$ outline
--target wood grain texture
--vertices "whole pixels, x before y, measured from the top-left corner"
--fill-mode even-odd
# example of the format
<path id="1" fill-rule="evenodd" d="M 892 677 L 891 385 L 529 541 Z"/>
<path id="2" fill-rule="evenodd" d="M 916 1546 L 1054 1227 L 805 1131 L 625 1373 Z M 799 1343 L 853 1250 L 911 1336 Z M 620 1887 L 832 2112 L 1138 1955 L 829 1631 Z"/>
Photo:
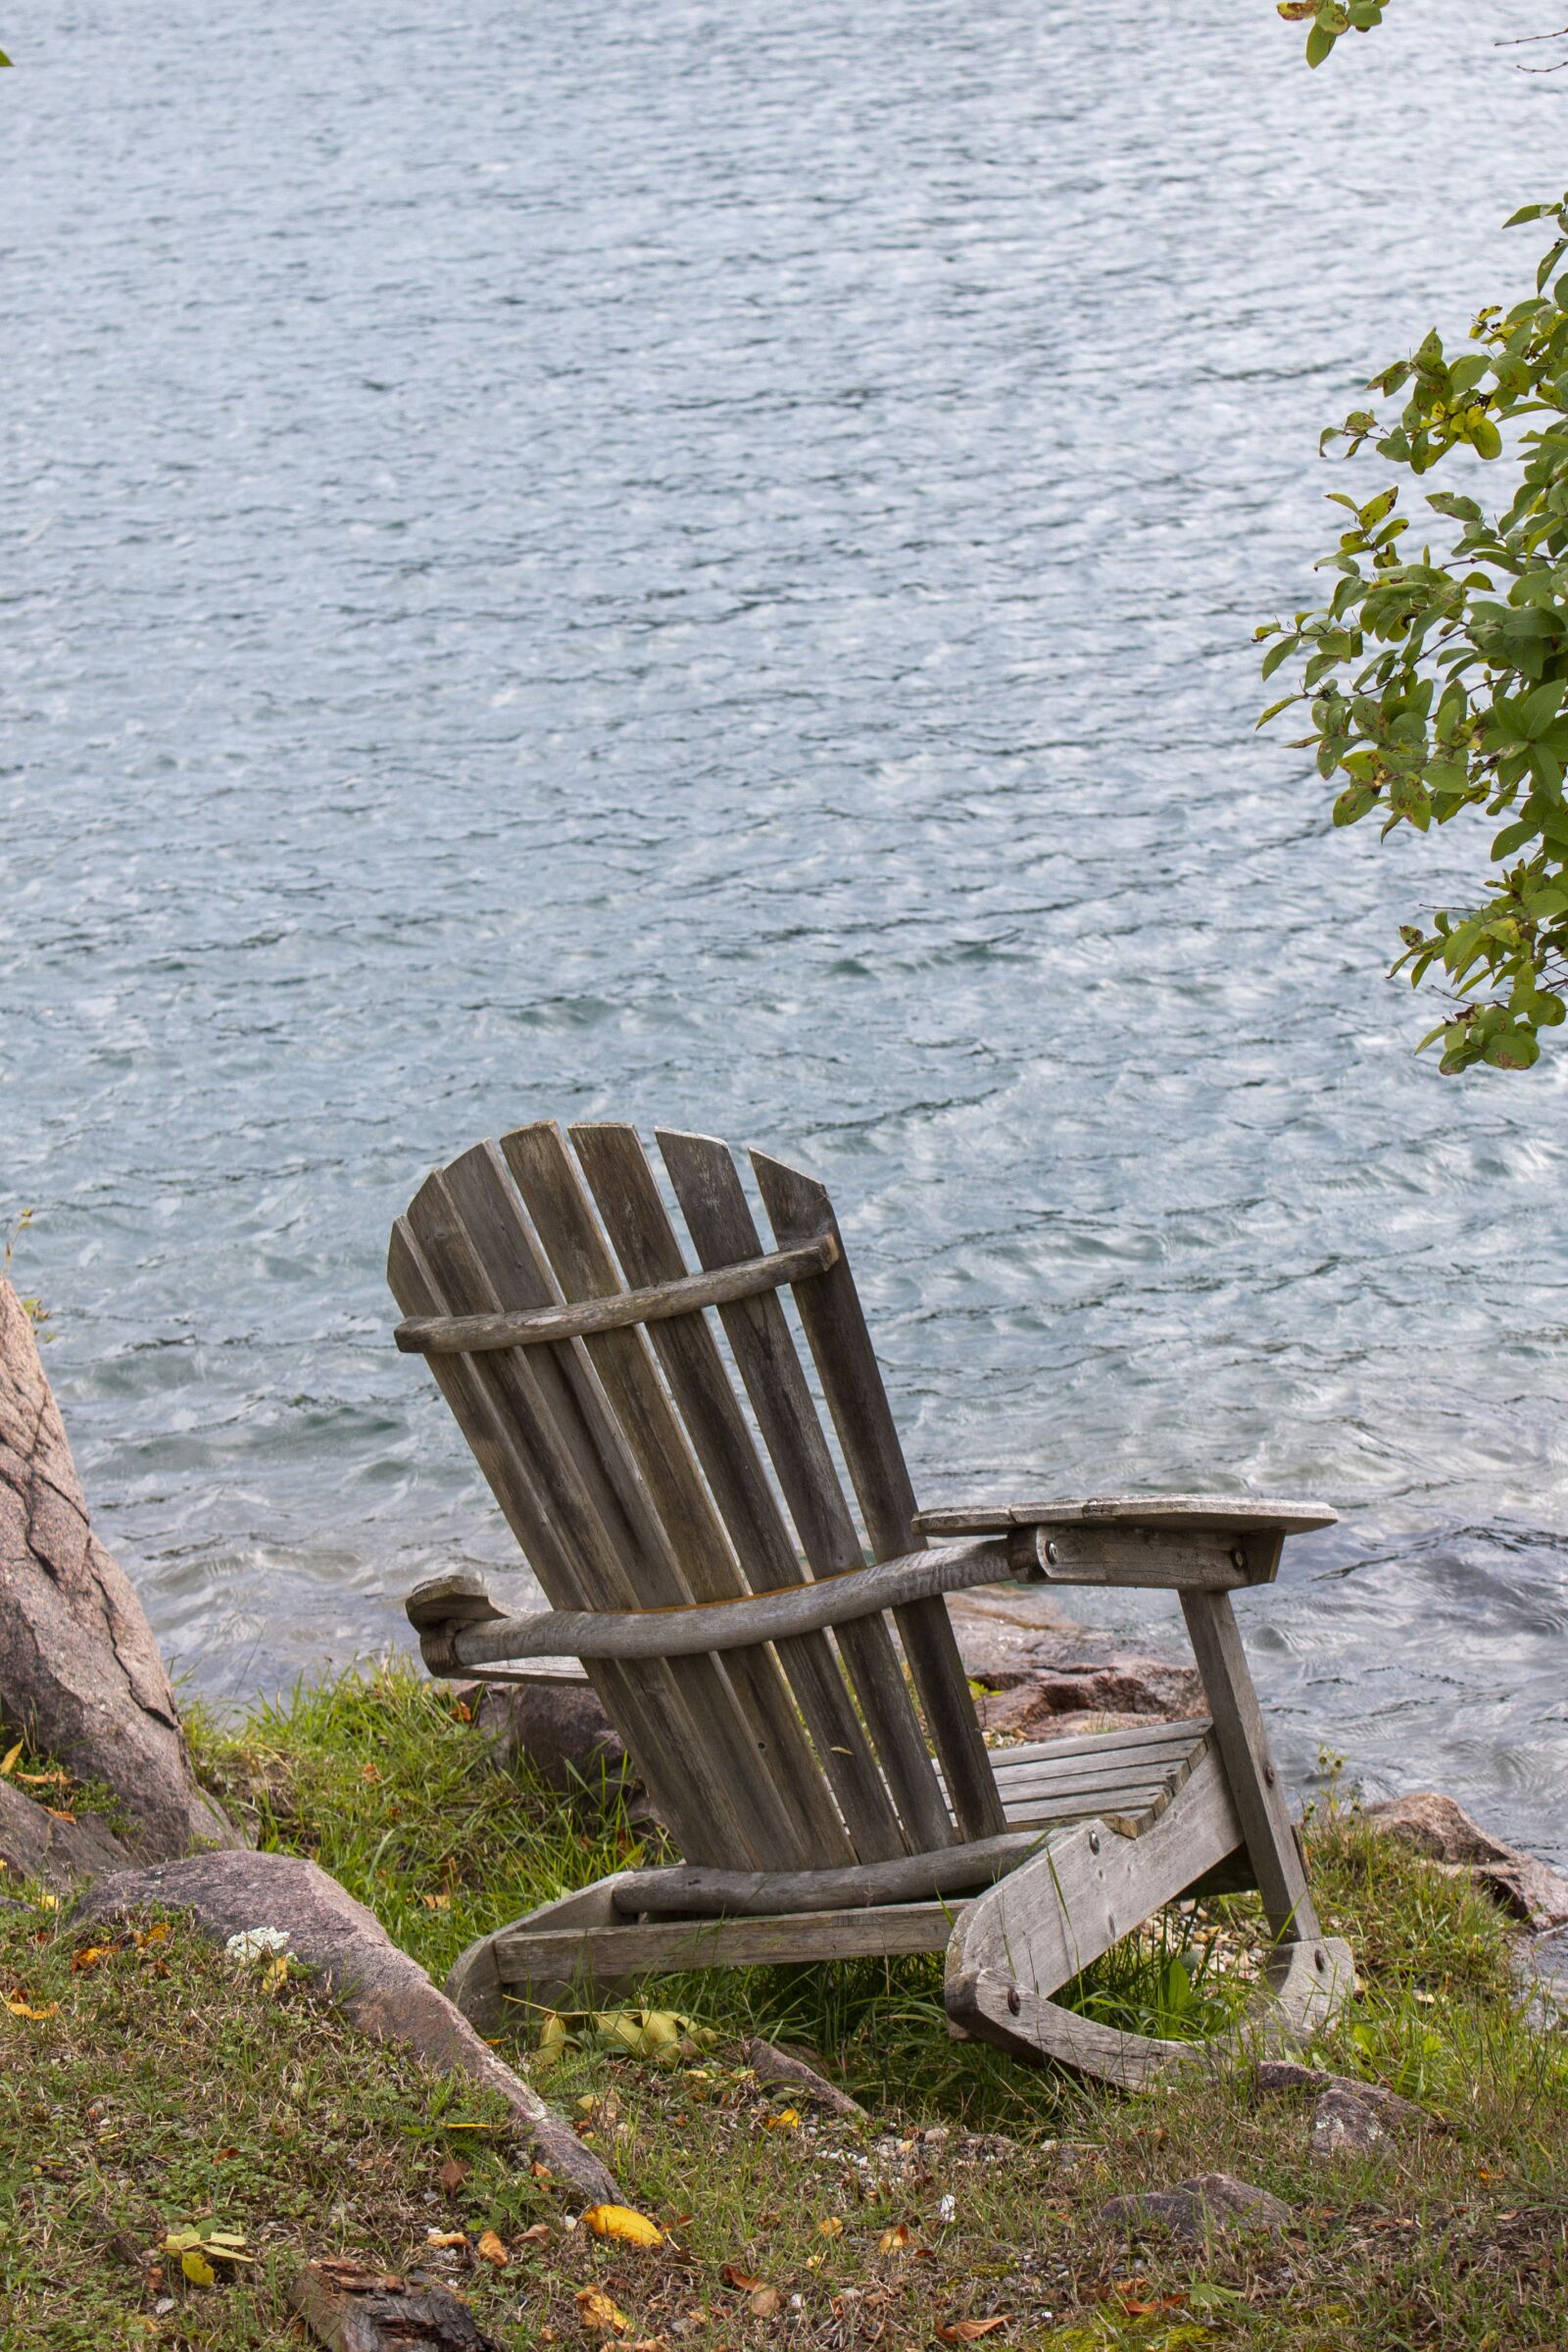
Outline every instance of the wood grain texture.
<path id="1" fill-rule="evenodd" d="M 459 1670 L 512 1658 L 538 1655 L 592 1657 L 687 1657 L 704 1653 L 721 1654 L 852 1622 L 917 1595 L 962 1590 L 996 1580 L 1001 1553 L 998 1546 L 982 1538 L 860 1569 L 820 1585 L 796 1586 L 779 1592 L 625 1612 L 527 1612 L 510 1616 L 461 1605 L 468 1614 L 453 1618 L 452 1646 Z M 420 1585 L 407 1602 L 412 1622 L 434 1624 L 429 1585 Z M 446 1588 L 454 1579 L 432 1580 Z"/>
<path id="2" fill-rule="evenodd" d="M 682 1319 L 651 1326 L 649 1337 L 748 1581 L 754 1588 L 776 1589 L 808 1580 L 710 1329 L 702 1318 Z M 898 1819 L 830 1642 L 821 1633 L 779 1643 L 778 1654 L 847 1828 L 852 1854 L 863 1860 L 888 1858 L 905 1849 Z M 627 1126 L 574 1126 L 569 1135 L 622 1267 L 635 1283 L 666 1279 L 685 1268 L 679 1244 L 637 1134 Z"/>
<path id="3" fill-rule="evenodd" d="M 1133 1495 L 944 1505 L 917 1513 L 917 1524 L 923 1533 L 949 1535 L 995 1531 L 1006 1526 L 1063 1526 L 1095 1521 L 1218 1532 L 1279 1529 L 1290 1534 L 1335 1525 L 1339 1514 L 1319 1501 L 1213 1494 L 1205 1495 Z"/>
<path id="4" fill-rule="evenodd" d="M 1131 1523 L 1087 1523 L 1020 1528 L 1012 1532 L 1010 1565 L 1014 1577 L 1049 1584 L 1177 1590 L 1230 1591 L 1273 1576 L 1280 1548 L 1276 1535 L 1200 1529 L 1144 1528 Z"/>
<path id="5" fill-rule="evenodd" d="M 1185 1592 L 1182 1605 L 1221 1752 L 1268 1922 L 1276 1937 L 1312 1940 L 1320 1935 L 1315 1909 L 1285 1794 L 1272 1755 L 1233 1608 L 1225 1595 Z"/>
<path id="6" fill-rule="evenodd" d="M 1144 2091 L 1190 2071 L 1218 2072 L 1304 2044 L 1327 2028 L 1350 1996 L 1355 1972 L 1349 1947 L 1338 1938 L 1325 1938 L 1276 1946 L 1241 2018 L 1229 2030 L 1200 2041 L 1178 2041 L 1144 2035 L 1086 2018 L 1035 1993 L 1019 1992 L 1015 2010 L 1004 1994 L 981 2008 L 964 1996 L 950 2004 L 950 2016 L 962 2034 L 987 2041 L 1029 2064 L 1049 2061 L 1130 2091 Z"/>
<path id="7" fill-rule="evenodd" d="M 506 1347 L 542 1345 L 696 1312 L 732 1298 L 778 1288 L 823 1271 L 833 1260 L 838 1244 L 825 1233 L 793 1248 L 764 1255 L 755 1261 L 610 1297 L 589 1297 L 574 1304 L 516 1313 L 406 1319 L 394 1329 L 394 1344 L 404 1352 L 432 1354 L 487 1351 Z"/>
<path id="8" fill-rule="evenodd" d="M 1050 1996 L 1243 1841 L 1243 1832 L 1217 1749 L 1205 1749 L 1176 1803 L 1143 1837 L 1133 1841 L 1085 1826 L 1054 1838 L 1040 1861 L 1012 1874 L 974 1905 L 955 1966 L 958 1973 L 1005 1978 L 1007 1985 Z"/>
<path id="9" fill-rule="evenodd" d="M 621 1913 L 674 1916 L 767 1916 L 910 1901 L 973 1892 L 1023 1862 L 1040 1849 L 1041 1836 L 1023 1831 L 881 1863 L 793 1874 L 744 1874 L 710 1871 L 683 1865 L 623 1873 L 617 1884 L 616 1908 Z"/>
<path id="10" fill-rule="evenodd" d="M 955 1916 L 954 1905 L 932 1902 L 769 1918 L 664 1922 L 551 1932 L 521 1927 L 496 1935 L 496 1963 L 503 1985 L 530 1984 L 536 2000 L 540 1982 L 602 1984 L 608 1980 L 628 1984 L 646 1976 L 714 1968 L 887 1956 L 945 1948 Z"/>
<path id="11" fill-rule="evenodd" d="M 713 1613 L 745 1601 L 746 1582 L 643 1330 L 625 1326 L 584 1338 L 582 1345 L 618 1424 L 692 1606 Z M 757 1785 L 752 1794 L 780 1867 L 804 1867 L 846 1850 L 838 1812 L 772 1651 L 736 1644 L 718 1670 L 755 1744 Z M 585 1186 L 558 1126 L 541 1123 L 504 1137 L 501 1150 L 564 1297 L 572 1300 L 600 1297 L 618 1288 L 620 1275 Z M 556 1647 L 581 1656 L 577 1642 L 563 1639 Z"/>
<path id="12" fill-rule="evenodd" d="M 549 1350 L 507 1350 L 483 1357 L 433 1357 L 427 1360 L 546 1594 L 559 1605 L 631 1607 L 636 1599 L 614 1539 L 599 1513 L 616 1507 L 593 1455 L 593 1431 L 578 1427 L 568 1444 L 561 1428 L 572 1402 Z M 628 1662 L 592 1668 L 594 1686 L 637 1756 L 659 1810 L 689 1858 L 730 1864 L 746 1843 L 723 1790 L 685 1770 L 697 1735 L 669 1667 Z M 394 1231 L 388 1277 L 404 1311 L 438 1312 L 536 1304 L 550 1290 L 524 1229 L 514 1248 L 480 1258 L 442 1174 L 428 1179 Z"/>
<path id="13" fill-rule="evenodd" d="M 891 1560 L 920 1545 L 914 1494 L 866 1322 L 828 1196 L 820 1184 L 769 1155 L 753 1151 L 751 1162 L 780 1250 L 802 1244 L 809 1234 L 829 1233 L 835 1244 L 834 1257 L 816 1277 L 794 1288 L 794 1298 L 861 1512 L 874 1560 Z M 930 1597 L 894 1604 L 896 1622 L 959 1830 L 965 1838 L 982 1838 L 1002 1831 L 1004 1817 L 951 1621 L 940 1601 Z"/>
<path id="14" fill-rule="evenodd" d="M 778 1299 L 768 1294 L 734 1302 L 717 1310 L 812 1576 L 825 1579 L 863 1564 L 864 1555 Z M 886 1625 L 873 1617 L 841 1627 L 836 1637 L 897 1808 L 906 1847 L 916 1851 L 955 1841 L 955 1834 Z M 729 1149 L 715 1139 L 660 1131 L 658 1141 L 695 1246 L 706 1267 L 758 1255 L 761 1244 Z"/>

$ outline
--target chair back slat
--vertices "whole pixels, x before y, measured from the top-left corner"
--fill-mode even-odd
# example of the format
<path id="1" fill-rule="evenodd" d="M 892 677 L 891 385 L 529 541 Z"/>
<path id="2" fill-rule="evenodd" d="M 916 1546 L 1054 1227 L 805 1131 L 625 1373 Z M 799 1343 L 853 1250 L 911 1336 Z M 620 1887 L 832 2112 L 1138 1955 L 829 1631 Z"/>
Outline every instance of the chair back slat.
<path id="1" fill-rule="evenodd" d="M 901 1556 L 925 1544 L 913 1527 L 916 1499 L 857 1289 L 840 1242 L 838 1256 L 827 1269 L 795 1287 L 793 1296 L 858 1498 L 875 1561 Z M 894 1615 L 962 1835 L 971 1839 L 999 1835 L 1004 1826 L 1003 1810 L 948 1611 L 939 1598 L 899 1607 Z M 765 1209 L 780 1249 L 826 1230 L 840 1238 L 830 1200 L 820 1183 L 755 1150 L 749 1154 Z"/>
<path id="2" fill-rule="evenodd" d="M 642 1329 L 625 1326 L 583 1338 L 583 1346 L 637 1466 L 689 1597 L 703 1602 L 737 1597 L 749 1590 Z M 729 1653 L 716 1663 L 754 1739 L 756 1801 L 769 1841 L 799 1857 L 800 1867 L 819 1867 L 821 1851 L 849 1850 L 831 1794 L 797 1715 L 777 1660 L 769 1649 L 760 1646 Z M 609 1296 L 624 1287 L 608 1243 L 559 1127 L 542 1123 L 502 1138 L 502 1152 L 564 1296 L 570 1301 Z"/>
<path id="3" fill-rule="evenodd" d="M 560 1479 L 560 1464 L 544 1434 L 546 1415 L 536 1396 L 508 1379 L 500 1360 L 491 1368 L 472 1357 L 451 1356 L 431 1360 L 431 1372 L 548 1598 L 561 1607 L 580 1586 L 576 1568 L 559 1544 L 555 1527 L 569 1518 L 579 1499 Z M 460 1311 L 482 1287 L 457 1237 L 444 1245 L 436 1224 L 445 1214 L 437 1178 L 432 1178 L 393 1229 L 388 1261 L 388 1283 L 404 1313 L 429 1315 Z M 590 1683 L 640 1755 L 645 1736 L 654 1741 L 646 1771 L 658 1783 L 664 1710 L 643 1704 L 644 1683 L 612 1662 L 593 1662 L 585 1667 Z M 681 1845 L 702 1830 L 684 1784 L 671 1772 L 673 1811 L 665 1811 L 671 1832 Z"/>
<path id="4" fill-rule="evenodd" d="M 717 1310 L 812 1575 L 821 1580 L 863 1564 L 863 1552 L 777 1296 L 765 1294 L 731 1301 Z M 955 1832 L 887 1626 L 881 1618 L 865 1618 L 836 1629 L 836 1639 L 913 1850 L 934 1850 L 954 1840 Z M 660 1148 L 695 1247 L 707 1268 L 760 1254 L 762 1247 L 730 1149 L 715 1139 L 660 1131 Z"/>
<path id="5" fill-rule="evenodd" d="M 806 1582 L 805 1571 L 706 1317 L 694 1315 L 648 1326 L 648 1336 L 752 1591 L 779 1590 Z M 826 1634 L 812 1634 L 778 1642 L 776 1650 L 858 1860 L 891 1859 L 906 1849 L 895 1808 Z M 687 1270 L 677 1237 L 636 1131 L 628 1126 L 597 1124 L 572 1127 L 569 1136 L 626 1276 L 637 1285 L 674 1280 Z"/>
<path id="6" fill-rule="evenodd" d="M 521 1515 L 514 1528 L 555 1606 L 620 1609 L 680 1603 L 679 1580 L 667 1573 L 631 1487 L 635 1474 L 586 1360 L 572 1356 L 575 1341 L 560 1348 L 511 1349 L 464 1358 L 489 1407 L 487 1435 L 503 1434 L 509 1477 L 497 1497 Z M 716 1669 L 708 1658 L 709 1675 L 687 1676 L 681 1662 L 658 1661 L 616 1679 L 605 1701 L 628 1738 L 654 1797 L 685 1851 L 694 1839 L 717 1863 L 745 1851 L 759 1855 L 755 1867 L 770 1867 L 752 1835 L 754 1809 L 741 1791 L 757 1768 L 739 1728 L 713 1703 Z M 554 1303 L 553 1289 L 512 1186 L 494 1151 L 481 1146 L 428 1181 L 410 1208 L 408 1225 L 442 1295 L 436 1312 L 464 1313 Z M 546 1560 L 561 1582 L 554 1592 L 546 1580 Z M 537 1550 L 524 1528 L 545 1539 Z"/>

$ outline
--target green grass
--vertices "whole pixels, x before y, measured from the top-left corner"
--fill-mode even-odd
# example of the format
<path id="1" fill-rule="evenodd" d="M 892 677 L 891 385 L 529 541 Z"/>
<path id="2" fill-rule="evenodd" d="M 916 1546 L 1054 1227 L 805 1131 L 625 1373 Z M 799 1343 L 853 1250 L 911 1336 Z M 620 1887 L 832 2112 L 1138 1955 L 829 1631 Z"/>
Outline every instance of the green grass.
<path id="1" fill-rule="evenodd" d="M 1263 2352 L 1560 2352 L 1568 2337 L 1568 2038 L 1527 2032 L 1510 1989 L 1506 1929 L 1491 1905 L 1331 1805 L 1310 1833 L 1320 1908 L 1356 1948 L 1362 1987 L 1322 2060 L 1418 2097 L 1445 2127 L 1373 2159 L 1325 2166 L 1310 2156 L 1306 2108 L 1257 2091 L 1250 2069 L 1130 2101 L 947 2040 L 933 1963 L 720 1973 L 645 1988 L 717 2030 L 716 2046 L 672 2068 L 573 2049 L 544 2083 L 671 2242 L 645 2254 L 591 2239 L 508 2152 L 487 2100 L 362 2041 L 292 1981 L 272 1995 L 183 1932 L 72 1968 L 85 1938 L 41 1907 L 0 1912 L 0 1972 L 41 2019 L 0 2011 L 0 2341 L 7 2346 L 299 2347 L 283 2289 L 302 2257 L 335 2251 L 449 2278 L 507 2347 L 590 2343 L 576 2297 L 597 2286 L 625 2316 L 624 2344 L 834 2351 L 977 2340 L 1011 2348 L 1238 2345 Z M 199 1726 L 201 1765 L 271 1845 L 315 1854 L 438 1975 L 472 1935 L 645 1850 L 623 1815 L 588 1819 L 514 1775 L 494 1772 L 447 1694 L 400 1668 L 296 1694 L 229 1732 Z M 1250 1906 L 1235 1901 L 1200 1918 L 1179 1914 L 1083 1988 L 1082 1999 L 1193 2030 L 1257 1934 Z M 1288 2233 L 1134 2245 L 1099 2218 L 1109 2196 L 1220 2168 L 1260 2183 L 1295 2209 Z M 826 2123 L 760 2090 L 737 2062 L 743 2030 L 804 2044 L 875 2110 L 867 2125 Z M 204 2289 L 141 2260 L 171 2229 L 206 2220 L 246 2232 L 257 2268 Z M 509 2255 L 495 2270 L 473 2250 L 488 2228 Z M 440 2168 L 456 2154 L 472 2169 L 445 2189 Z M 462 2245 L 432 2248 L 427 2233 L 462 2228 Z M 1004 2319 L 981 2339 L 953 2330 Z"/>

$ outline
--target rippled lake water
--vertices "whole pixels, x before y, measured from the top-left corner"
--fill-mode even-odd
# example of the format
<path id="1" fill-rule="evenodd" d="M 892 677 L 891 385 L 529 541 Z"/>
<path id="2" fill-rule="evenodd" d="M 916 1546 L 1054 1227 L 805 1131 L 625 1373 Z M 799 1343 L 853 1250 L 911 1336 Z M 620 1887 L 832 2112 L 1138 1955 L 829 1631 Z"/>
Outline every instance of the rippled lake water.
<path id="1" fill-rule="evenodd" d="M 1315 444 L 1373 366 L 1524 283 L 1534 247 L 1496 223 L 1562 180 L 1563 83 L 1522 78 L 1463 13 L 1410 0 L 1314 75 L 1262 0 L 1004 0 L 961 12 L 927 0 L 669 0 L 234 9 L 97 0 L 16 29 L 3 108 L 5 404 L 1 1205 L 37 1207 L 16 1268 L 55 1308 L 50 1358 L 91 1495 L 170 1651 L 207 1690 L 233 1694 L 401 1638 L 400 1593 L 434 1562 L 507 1560 L 506 1537 L 421 1367 L 394 1355 L 380 1269 L 388 1222 L 435 1159 L 529 1116 L 627 1115 L 762 1140 L 820 1168 L 838 1197 L 922 1492 L 1240 1485 L 1329 1496 L 1346 1514 L 1245 1611 L 1296 1772 L 1328 1740 L 1380 1791 L 1435 1782 L 1547 1853 L 1568 1848 L 1563 1066 L 1450 1084 L 1411 1056 L 1420 1011 L 1381 977 L 1397 918 L 1442 893 L 1476 845 L 1335 837 L 1301 757 L 1255 735 L 1254 621 L 1301 601 L 1329 527 Z M 1540 10 L 1504 0 L 1487 31 L 1539 31 Z"/>

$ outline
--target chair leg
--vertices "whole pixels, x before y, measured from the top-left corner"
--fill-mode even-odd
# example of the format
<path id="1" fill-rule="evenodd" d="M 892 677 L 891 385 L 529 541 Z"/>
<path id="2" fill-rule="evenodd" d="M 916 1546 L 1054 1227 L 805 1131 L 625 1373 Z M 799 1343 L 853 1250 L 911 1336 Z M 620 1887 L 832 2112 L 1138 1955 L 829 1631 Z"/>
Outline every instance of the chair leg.
<path id="1" fill-rule="evenodd" d="M 1166 1903 L 1176 1898 L 1244 1844 L 1240 1815 L 1220 1754 L 1211 1747 L 1167 1811 L 1132 1838 L 1092 1822 L 1054 1838 L 1042 1854 L 981 1896 L 961 1916 L 949 1942 L 946 1986 L 948 2012 L 957 2030 L 1037 2064 L 1049 2059 L 1132 2088 L 1144 2086 L 1174 2068 L 1230 2057 L 1259 2041 L 1298 2040 L 1325 2025 L 1350 1991 L 1354 1972 L 1348 1946 L 1315 1934 L 1279 1940 L 1265 1985 L 1240 2026 L 1203 2043 L 1169 2042 L 1115 2030 L 1066 2010 L 1049 1997 Z"/>

